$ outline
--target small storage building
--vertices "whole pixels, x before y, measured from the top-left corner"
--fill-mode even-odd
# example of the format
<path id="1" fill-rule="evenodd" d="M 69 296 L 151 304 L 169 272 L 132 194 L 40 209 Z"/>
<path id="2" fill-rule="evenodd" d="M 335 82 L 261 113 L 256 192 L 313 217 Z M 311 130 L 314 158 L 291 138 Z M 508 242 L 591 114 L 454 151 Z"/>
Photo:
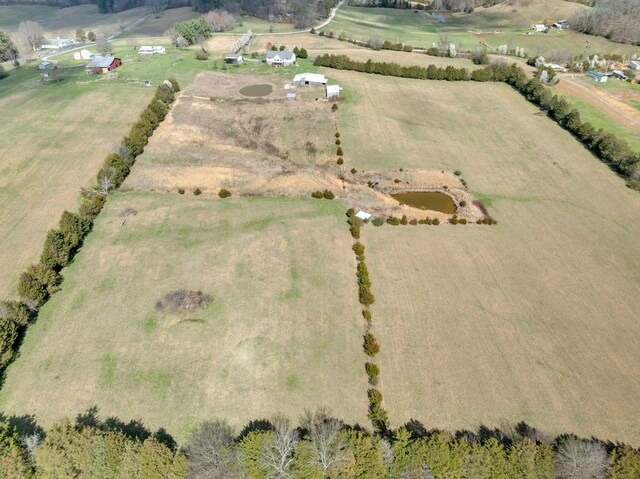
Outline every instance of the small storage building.
<path id="1" fill-rule="evenodd" d="M 339 85 L 327 85 L 326 88 L 326 95 L 328 99 L 337 98 L 339 98 L 341 89 Z"/>
<path id="2" fill-rule="evenodd" d="M 141 46 L 138 50 L 139 55 L 140 54 L 147 55 L 160 54 L 164 54 L 167 52 L 166 51 L 165 47 L 161 46 Z"/>
<path id="3" fill-rule="evenodd" d="M 313 73 L 302 73 L 294 76 L 293 82 L 292 80 L 293 85 L 308 85 L 323 86 L 327 84 L 327 80 L 325 76 L 321 74 Z"/>
<path id="4" fill-rule="evenodd" d="M 597 72 L 593 71 L 589 71 L 586 75 L 594 80 L 594 81 L 599 82 L 605 82 L 608 80 L 608 76 L 602 73 Z"/>
<path id="5" fill-rule="evenodd" d="M 230 64 L 239 64 L 243 63 L 244 60 L 242 55 L 240 54 L 230 54 L 225 57 L 225 63 Z"/>

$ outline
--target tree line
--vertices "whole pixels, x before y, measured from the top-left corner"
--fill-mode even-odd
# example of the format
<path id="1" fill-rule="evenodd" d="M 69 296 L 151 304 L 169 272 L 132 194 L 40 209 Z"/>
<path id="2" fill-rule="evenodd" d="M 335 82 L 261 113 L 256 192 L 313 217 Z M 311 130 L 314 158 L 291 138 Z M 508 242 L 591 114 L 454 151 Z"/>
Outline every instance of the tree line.
<path id="1" fill-rule="evenodd" d="M 357 425 L 351 426 L 333 417 L 324 409 L 304 413 L 296 426 L 287 418 L 280 416 L 250 422 L 239 431 L 223 420 L 206 421 L 198 425 L 181 446 L 162 429 L 152 433 L 138 421 L 126 423 L 115 418 L 100 421 L 94 408 L 72 421 L 67 418 L 60 420 L 44 431 L 30 418 L 12 417 L 0 420 L 0 471 L 2 477 L 50 479 L 69 478 L 167 479 L 244 478 L 258 479 L 279 478 L 304 479 L 342 478 L 389 479 L 637 479 L 640 474 L 640 450 L 628 446 L 565 434 L 552 439 L 523 422 L 507 431 L 482 427 L 476 432 L 465 430 L 452 433 L 439 430 L 427 430 L 420 422 L 413 420 L 398 429 L 376 435 Z"/>
<path id="2" fill-rule="evenodd" d="M 141 154 L 154 130 L 165 117 L 180 87 L 177 81 L 171 79 L 158 86 L 154 97 L 122 142 L 118 152 L 110 154 L 106 157 L 97 175 L 95 186 L 81 189 L 82 201 L 77 212 L 64 211 L 57 227 L 47 233 L 42 252 L 38 263 L 30 265 L 19 277 L 17 289 L 20 300 L 0 301 L 0 373 L 2 373 L 14 358 L 26 329 L 36 318 L 39 308 L 58 290 L 62 280 L 60 272 L 80 249 L 85 238 L 92 228 L 94 220 L 103 207 L 110 192 L 121 185 L 127 176 L 137 156 Z"/>
<path id="3" fill-rule="evenodd" d="M 581 10 L 572 18 L 570 24 L 573 29 L 586 33 L 605 37 L 613 41 L 640 45 L 640 0 L 598 0 L 592 8 Z"/>
<path id="4" fill-rule="evenodd" d="M 583 122 L 578 111 L 565 99 L 555 94 L 537 78 L 528 79 L 524 70 L 515 64 L 497 62 L 480 69 L 470 72 L 465 68 L 457 68 L 450 66 L 443 68 L 431 65 L 427 67 L 415 66 L 405 66 L 394 63 L 376 62 L 369 60 L 365 62 L 354 61 L 345 55 L 332 55 L 326 54 L 316 58 L 315 62 L 317 66 L 391 76 L 419 79 L 456 81 L 503 82 L 512 86 L 527 99 L 549 113 L 549 116 L 564 128 L 568 130 L 599 158 L 627 180 L 627 186 L 640 191 L 640 153 L 633 150 L 627 142 L 602 129 L 597 130 L 588 122 Z"/>

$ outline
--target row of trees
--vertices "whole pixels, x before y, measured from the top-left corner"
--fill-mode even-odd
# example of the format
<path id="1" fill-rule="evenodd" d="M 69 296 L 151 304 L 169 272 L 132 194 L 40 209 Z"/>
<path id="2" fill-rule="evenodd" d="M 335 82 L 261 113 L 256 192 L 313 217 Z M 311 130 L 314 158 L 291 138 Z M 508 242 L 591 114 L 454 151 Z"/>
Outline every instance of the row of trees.
<path id="1" fill-rule="evenodd" d="M 384 435 L 373 434 L 358 426 L 348 426 L 322 409 L 302 415 L 297 427 L 284 417 L 277 416 L 269 420 L 252 421 L 238 432 L 224 421 L 208 421 L 200 424 L 181 448 L 162 429 L 152 435 L 141 423 L 124 423 L 115 418 L 102 421 L 95 417 L 95 410 L 74 420 L 62 419 L 45 432 L 31 423 L 27 429 L 17 429 L 13 424 L 24 424 L 10 419 L 0 423 L 0 470 L 2 477 L 51 479 L 68 478 L 174 479 L 245 478 L 259 479 L 276 478 L 309 479 L 337 478 L 390 479 L 637 479 L 640 474 L 640 452 L 635 448 L 592 440 L 584 440 L 572 435 L 562 435 L 551 441 L 538 431 L 522 423 L 509 431 L 481 428 L 478 432 L 460 431 L 455 434 L 427 429 L 415 419 L 395 431 L 387 431 Z"/>
<path id="2" fill-rule="evenodd" d="M 512 86 L 532 102 L 549 112 L 550 116 L 582 142 L 597 156 L 625 178 L 629 187 L 640 190 L 640 152 L 634 152 L 627 142 L 601 129 L 596 130 L 591 124 L 582 122 L 579 112 L 564 99 L 554 95 L 539 78 L 528 79 L 525 72 L 518 65 L 499 62 L 471 72 L 466 69 L 449 66 L 444 69 L 431 65 L 426 68 L 418 66 L 404 66 L 393 63 L 385 63 L 368 61 L 362 62 L 353 61 L 345 55 L 325 55 L 316 58 L 316 65 L 326 67 L 410 78 L 461 81 L 468 80 L 482 82 L 504 82 Z"/>
<path id="3" fill-rule="evenodd" d="M 18 282 L 17 291 L 22 300 L 0 301 L 0 371 L 3 371 L 13 358 L 19 343 L 19 339 L 29 323 L 35 319 L 38 310 L 59 288 L 61 281 L 60 273 L 81 247 L 84 239 L 91 229 L 95 218 L 105 204 L 107 195 L 124 181 L 137 157 L 142 152 L 154 130 L 165 117 L 179 87 L 177 81 L 171 80 L 157 87 L 155 96 L 134 125 L 128 136 L 123 139 L 119 152 L 108 155 L 97 176 L 97 186 L 82 190 L 82 202 L 77 213 L 64 211 L 57 227 L 47 233 L 43 249 L 38 264 L 30 265 L 21 275 Z"/>

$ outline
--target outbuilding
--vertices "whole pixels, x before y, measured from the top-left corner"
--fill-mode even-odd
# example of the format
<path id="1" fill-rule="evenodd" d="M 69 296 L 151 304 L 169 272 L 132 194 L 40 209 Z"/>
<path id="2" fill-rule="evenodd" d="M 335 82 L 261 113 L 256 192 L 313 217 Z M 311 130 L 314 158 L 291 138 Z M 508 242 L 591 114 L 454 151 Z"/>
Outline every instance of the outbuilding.
<path id="1" fill-rule="evenodd" d="M 364 221 L 368 220 L 373 216 L 370 214 L 360 210 L 355 215 L 355 217 L 359 219 Z"/>
<path id="2" fill-rule="evenodd" d="M 629 69 L 633 70 L 640 71 L 640 61 L 631 60 L 627 66 Z"/>
<path id="3" fill-rule="evenodd" d="M 53 68 L 54 64 L 48 61 L 43 61 L 38 65 L 38 69 L 40 70 L 44 70 Z"/>
<path id="4" fill-rule="evenodd" d="M 327 99 L 338 98 L 339 98 L 340 94 L 341 87 L 338 85 L 327 85 L 326 88 L 326 93 Z"/>
<path id="5" fill-rule="evenodd" d="M 609 77 L 605 74 L 593 71 L 589 71 L 586 75 L 594 80 L 594 81 L 599 82 L 605 82 L 607 81 Z"/>
<path id="6" fill-rule="evenodd" d="M 534 24 L 536 25 L 532 25 L 531 29 L 535 32 L 544 32 L 548 29 L 547 28 L 544 24 Z"/>
<path id="7" fill-rule="evenodd" d="M 327 84 L 327 80 L 325 76 L 321 74 L 313 73 L 302 73 L 294 76 L 293 82 L 292 80 L 293 85 L 308 85 L 323 86 Z"/>
<path id="8" fill-rule="evenodd" d="M 161 46 L 141 46 L 138 50 L 139 55 L 140 54 L 147 55 L 160 54 L 164 54 L 167 52 L 166 51 L 165 47 Z"/>
<path id="9" fill-rule="evenodd" d="M 95 55 L 91 61 L 91 62 L 86 65 L 85 69 L 86 73 L 101 74 L 113 71 L 119 67 L 122 63 L 121 59 L 113 56 L 101 56 Z"/>
<path id="10" fill-rule="evenodd" d="M 225 57 L 225 63 L 230 64 L 239 64 L 243 63 L 244 60 L 242 55 L 240 54 L 230 54 Z"/>
<path id="11" fill-rule="evenodd" d="M 292 52 L 288 50 L 276 51 L 271 50 L 267 53 L 266 57 L 265 62 L 269 65 L 277 67 L 285 67 L 290 66 L 294 64 L 296 59 L 296 55 Z"/>
<path id="12" fill-rule="evenodd" d="M 561 65 L 553 63 L 545 63 L 544 66 L 553 70 L 557 72 L 565 73 L 569 70 Z"/>
<path id="13" fill-rule="evenodd" d="M 90 60 L 93 54 L 88 50 L 84 49 L 78 52 L 74 52 L 74 59 L 77 60 Z"/>
<path id="14" fill-rule="evenodd" d="M 611 76 L 625 81 L 628 79 L 627 75 L 625 75 L 624 71 L 620 70 L 614 70 L 611 75 Z"/>

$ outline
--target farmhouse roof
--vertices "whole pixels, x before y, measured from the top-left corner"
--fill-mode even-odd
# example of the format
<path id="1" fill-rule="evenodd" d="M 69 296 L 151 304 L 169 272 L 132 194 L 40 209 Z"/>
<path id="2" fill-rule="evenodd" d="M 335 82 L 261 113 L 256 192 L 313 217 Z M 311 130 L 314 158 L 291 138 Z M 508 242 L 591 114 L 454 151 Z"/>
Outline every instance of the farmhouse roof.
<path id="1" fill-rule="evenodd" d="M 589 71 L 587 74 L 587 76 L 597 79 L 601 79 L 603 77 L 607 76 L 605 74 L 593 71 Z"/>
<path id="2" fill-rule="evenodd" d="M 279 58 L 283 60 L 289 60 L 294 58 L 295 57 L 294 53 L 288 50 L 278 51 L 272 51 L 274 50 L 267 52 L 266 58 L 269 59 Z"/>
<path id="3" fill-rule="evenodd" d="M 314 73 L 302 73 L 294 76 L 293 82 L 295 83 L 308 81 L 306 82 L 321 83 L 326 83 L 326 79 L 325 75 Z"/>
<path id="4" fill-rule="evenodd" d="M 339 94 L 341 87 L 338 85 L 327 85 L 326 88 L 327 95 L 335 94 Z"/>
<path id="5" fill-rule="evenodd" d="M 89 64 L 87 64 L 87 68 L 106 68 L 110 66 L 113 62 L 115 58 L 114 56 L 101 56 L 95 55 Z"/>

